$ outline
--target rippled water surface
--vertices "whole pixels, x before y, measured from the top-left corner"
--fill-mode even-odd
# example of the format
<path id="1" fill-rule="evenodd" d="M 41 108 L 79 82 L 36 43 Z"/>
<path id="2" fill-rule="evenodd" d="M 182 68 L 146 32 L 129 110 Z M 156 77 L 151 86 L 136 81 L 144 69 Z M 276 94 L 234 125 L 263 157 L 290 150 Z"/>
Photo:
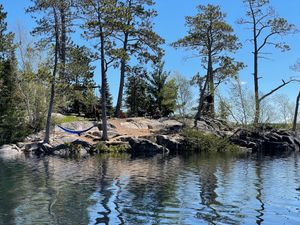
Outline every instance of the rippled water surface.
<path id="1" fill-rule="evenodd" d="M 194 154 L 186 156 L 156 156 L 152 158 L 144 158 L 132 159 L 129 155 L 109 156 L 96 156 L 84 159 L 66 159 L 53 157 L 43 158 L 34 158 L 0 159 L 0 224 L 6 225 L 13 224 L 59 224 L 63 225 L 94 224 L 249 224 L 300 224 L 300 154 L 294 154 L 284 157 L 264 157 L 224 155 L 205 155 Z"/>

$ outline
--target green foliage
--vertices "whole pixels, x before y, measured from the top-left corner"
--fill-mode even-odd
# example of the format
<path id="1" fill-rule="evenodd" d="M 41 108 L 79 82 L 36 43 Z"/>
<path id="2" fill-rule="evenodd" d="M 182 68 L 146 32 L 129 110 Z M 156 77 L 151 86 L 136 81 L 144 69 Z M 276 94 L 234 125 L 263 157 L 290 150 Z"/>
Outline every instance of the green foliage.
<path id="1" fill-rule="evenodd" d="M 147 73 L 146 72 L 143 68 L 139 67 L 135 67 L 131 69 L 130 74 L 128 77 L 126 88 L 126 101 L 125 99 L 126 106 L 128 110 L 128 114 L 131 116 L 142 116 L 146 113 L 147 103 L 148 103 L 147 99 L 147 95 L 146 93 L 147 87 L 145 79 L 147 77 Z"/>
<path id="2" fill-rule="evenodd" d="M 53 124 L 55 125 L 59 125 L 64 123 L 68 123 L 81 121 L 85 121 L 85 118 L 81 117 L 71 116 L 65 116 L 61 118 L 58 118 L 54 116 L 53 120 Z"/>
<path id="3" fill-rule="evenodd" d="M 127 152 L 129 150 L 128 146 L 122 145 L 124 144 L 116 145 L 111 145 L 107 146 L 105 143 L 101 142 L 99 142 L 96 146 L 96 150 L 101 153 L 120 153 Z"/>
<path id="4" fill-rule="evenodd" d="M 218 117 L 223 120 L 226 121 L 227 121 L 230 114 L 229 108 L 230 106 L 224 101 L 226 100 L 221 99 L 219 100 L 218 113 Z"/>
<path id="5" fill-rule="evenodd" d="M 191 150 L 205 152 L 232 152 L 237 151 L 240 149 L 235 145 L 230 143 L 228 139 L 224 138 L 220 138 L 216 136 L 211 134 L 207 134 L 203 132 L 192 129 L 187 129 L 183 131 L 183 136 L 184 136 L 187 143 L 189 149 Z"/>
<path id="6" fill-rule="evenodd" d="M 19 95 L 18 86 L 18 82 L 16 78 L 16 71 L 17 73 L 15 54 L 15 45 L 13 44 L 14 34 L 10 32 L 7 32 L 7 26 L 6 19 L 7 13 L 3 12 L 3 7 L 4 6 L 0 5 L 0 91 L 1 89 L 0 96 L 0 145 L 6 143 L 10 143 L 15 142 L 22 139 L 26 135 L 28 134 L 28 129 L 25 122 L 25 114 L 21 107 L 19 107 L 22 101 Z"/>
<path id="7" fill-rule="evenodd" d="M 105 85 L 106 83 L 105 87 L 106 103 L 106 112 L 107 116 L 112 117 L 114 113 L 113 101 L 112 96 L 109 90 L 109 85 L 107 79 L 108 78 L 103 79 L 105 80 Z M 100 98 L 100 105 L 102 105 L 102 98 Z"/>
<path id="8" fill-rule="evenodd" d="M 197 53 L 201 58 L 202 67 L 206 70 L 205 81 L 205 85 L 199 88 L 201 91 L 201 97 L 199 100 L 198 114 L 200 115 L 203 108 L 203 101 L 204 93 L 212 97 L 209 109 L 210 110 L 209 115 L 213 117 L 214 115 L 214 107 L 215 91 L 219 84 L 230 78 L 235 77 L 239 71 L 244 67 L 244 64 L 240 62 L 236 62 L 233 57 L 228 56 L 228 52 L 234 52 L 240 48 L 241 46 L 236 35 L 233 34 L 233 29 L 225 20 L 226 15 L 221 10 L 219 6 L 208 4 L 207 6 L 201 5 L 197 7 L 198 11 L 197 15 L 186 17 L 186 24 L 189 29 L 188 34 L 184 37 L 173 43 L 172 46 L 176 48 L 183 47 L 197 52 Z M 202 83 L 198 85 L 202 85 Z"/>
<path id="9" fill-rule="evenodd" d="M 87 115 L 91 115 L 93 108 L 98 104 L 97 99 L 94 93 L 95 91 L 95 83 L 93 79 L 95 67 L 91 65 L 92 61 L 91 53 L 89 49 L 83 46 L 81 47 L 70 43 L 66 50 L 65 78 L 67 79 L 59 85 L 58 90 L 59 94 L 58 95 L 60 101 L 57 104 L 61 111 L 66 111 L 69 113 L 76 113 L 80 116 L 82 112 Z"/>
<path id="10" fill-rule="evenodd" d="M 163 116 L 167 116 L 172 113 L 174 113 L 175 110 L 177 106 L 176 101 L 177 97 L 177 93 L 178 87 L 175 79 L 170 79 L 172 80 L 167 81 L 162 90 L 162 100 L 161 107 Z"/>
<path id="11" fill-rule="evenodd" d="M 164 70 L 164 63 L 159 63 L 156 67 L 153 73 L 147 79 L 147 91 L 149 102 L 150 102 L 148 110 L 152 116 L 153 115 L 156 114 L 158 109 L 162 116 L 167 116 L 176 110 L 177 88 L 175 79 L 168 80 L 170 73 L 165 71 Z"/>

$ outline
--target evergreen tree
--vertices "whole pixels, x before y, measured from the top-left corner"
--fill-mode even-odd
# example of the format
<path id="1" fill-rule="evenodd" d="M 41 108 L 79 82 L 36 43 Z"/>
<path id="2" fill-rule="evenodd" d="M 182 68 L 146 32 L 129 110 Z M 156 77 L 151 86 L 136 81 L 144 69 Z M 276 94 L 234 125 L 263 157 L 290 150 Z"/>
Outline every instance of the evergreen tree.
<path id="1" fill-rule="evenodd" d="M 176 107 L 177 90 L 176 83 L 173 79 L 169 81 L 167 80 L 170 74 L 164 70 L 164 63 L 159 63 L 154 70 L 154 71 L 147 80 L 147 92 L 149 100 L 148 112 L 149 110 L 150 114 L 158 116 L 158 114 L 165 116 L 167 116 L 171 113 L 175 111 Z"/>
<path id="2" fill-rule="evenodd" d="M 176 81 L 174 78 L 168 81 L 167 81 L 162 90 L 162 100 L 161 111 L 163 116 L 168 116 L 173 113 L 176 109 L 177 103 L 176 105 L 178 87 L 176 83 Z"/>
<path id="3" fill-rule="evenodd" d="M 221 10 L 219 6 L 208 4 L 207 6 L 201 5 L 197 7 L 198 11 L 198 14 L 194 16 L 190 16 L 186 17 L 186 23 L 189 28 L 188 35 L 172 44 L 176 48 L 182 47 L 197 51 L 201 58 L 202 66 L 206 71 L 205 81 L 202 88 L 201 86 L 202 91 L 199 102 L 198 112 L 195 118 L 196 120 L 200 117 L 204 102 L 205 92 L 209 93 L 211 99 L 209 116 L 214 117 L 215 111 L 215 107 L 214 103 L 215 99 L 215 91 L 218 85 L 226 79 L 226 78 L 235 76 L 239 70 L 243 68 L 243 64 L 239 62 L 235 62 L 233 58 L 225 54 L 229 52 L 235 52 L 240 46 L 238 39 L 233 33 L 233 29 L 225 20 L 226 15 Z"/>
<path id="4" fill-rule="evenodd" d="M 155 62 L 163 55 L 163 51 L 159 46 L 165 42 L 161 37 L 154 32 L 153 27 L 153 19 L 158 13 L 151 7 L 155 4 L 153 0 L 120 0 L 118 5 L 120 13 L 117 17 L 118 18 L 116 38 L 120 43 L 121 47 L 115 53 L 116 57 L 120 59 L 120 81 L 119 92 L 115 114 L 116 118 L 120 116 L 120 111 L 122 106 L 123 94 L 123 90 L 125 83 L 125 74 L 128 67 L 128 63 L 132 57 L 137 58 L 139 62 L 147 63 L 149 61 Z"/>
<path id="5" fill-rule="evenodd" d="M 96 40 L 95 48 L 98 52 L 99 60 L 100 58 L 101 74 L 101 105 L 102 133 L 102 140 L 104 141 L 108 140 L 107 121 L 107 109 L 106 104 L 107 92 L 108 88 L 106 87 L 107 83 L 107 74 L 109 66 L 114 62 L 114 58 L 110 58 L 111 53 L 114 49 L 115 44 L 112 38 L 113 33 L 115 32 L 116 26 L 115 22 L 118 15 L 117 5 L 115 0 L 77 0 L 77 4 L 80 8 L 82 13 L 85 20 L 83 25 L 85 38 L 90 39 Z"/>
<path id="6" fill-rule="evenodd" d="M 106 103 L 106 112 L 108 117 L 112 117 L 114 115 L 114 111 L 113 102 L 112 96 L 109 90 L 109 85 L 106 77 L 105 79 L 105 87 Z M 102 106 L 102 97 L 100 97 L 100 103 Z"/>
<path id="7" fill-rule="evenodd" d="M 79 114 L 83 112 L 87 114 L 91 114 L 92 107 L 88 104 L 85 103 L 90 102 L 96 99 L 95 94 L 93 98 L 88 100 L 87 98 L 91 98 L 95 87 L 95 83 L 93 79 L 95 67 L 91 65 L 92 61 L 91 53 L 88 48 L 82 46 L 82 47 L 72 44 L 70 44 L 66 51 L 66 56 L 65 74 L 67 79 L 68 87 L 68 92 L 67 96 L 68 108 L 71 107 L 71 111 Z"/>
<path id="8" fill-rule="evenodd" d="M 2 5 L 0 5 L 0 91 L 1 89 L 0 96 L 0 145 L 4 143 L 10 143 L 22 139 L 26 132 L 24 113 L 20 108 L 19 105 L 21 101 L 19 97 L 17 87 L 16 72 L 15 45 L 13 44 L 14 36 L 13 32 L 7 32 L 7 25 L 6 21 L 7 15 Z"/>
<path id="9" fill-rule="evenodd" d="M 153 115 L 158 109 L 161 113 L 162 107 L 163 95 L 162 93 L 168 77 L 170 73 L 164 71 L 164 63 L 159 63 L 154 70 L 150 75 L 147 80 L 147 91 L 150 104 L 149 105 L 149 112 Z"/>
<path id="10" fill-rule="evenodd" d="M 134 117 L 139 116 L 143 116 L 148 112 L 146 112 L 148 100 L 147 102 L 147 96 L 146 92 L 147 88 L 145 79 L 147 76 L 147 72 L 141 67 L 135 67 L 130 70 L 130 71 L 127 82 L 125 95 L 126 93 L 126 98 L 125 103 L 128 110 L 128 111 L 129 116 L 133 116 Z"/>

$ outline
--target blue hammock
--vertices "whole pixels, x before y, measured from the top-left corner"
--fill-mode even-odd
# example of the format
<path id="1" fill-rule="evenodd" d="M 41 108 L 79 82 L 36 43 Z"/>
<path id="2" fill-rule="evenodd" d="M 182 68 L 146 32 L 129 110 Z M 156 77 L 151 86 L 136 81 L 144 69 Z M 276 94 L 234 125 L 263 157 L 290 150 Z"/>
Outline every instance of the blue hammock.
<path id="1" fill-rule="evenodd" d="M 84 133 L 90 130 L 95 127 L 97 127 L 97 125 L 93 125 L 93 126 L 87 129 L 79 131 L 77 131 L 65 128 L 59 125 L 57 126 L 66 132 L 73 134 L 77 134 L 79 136 L 83 133 Z"/>

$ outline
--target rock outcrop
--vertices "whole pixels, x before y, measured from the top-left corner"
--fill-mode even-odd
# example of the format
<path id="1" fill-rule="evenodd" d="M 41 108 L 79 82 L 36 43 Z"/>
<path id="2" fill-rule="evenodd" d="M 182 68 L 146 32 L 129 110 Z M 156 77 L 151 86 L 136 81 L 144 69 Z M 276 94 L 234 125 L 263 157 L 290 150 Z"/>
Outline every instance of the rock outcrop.
<path id="1" fill-rule="evenodd" d="M 243 129 L 239 129 L 231 136 L 230 140 L 234 143 L 241 146 L 252 149 L 253 153 L 254 152 L 277 153 L 289 151 L 299 151 L 300 147 L 300 137 L 295 132 L 283 130 L 269 129 L 259 129 L 251 131 Z"/>
<path id="2" fill-rule="evenodd" d="M 149 140 L 141 138 L 130 138 L 129 141 L 129 143 L 131 147 L 131 153 L 134 155 L 154 155 L 158 153 L 169 153 L 169 151 L 168 149 Z"/>
<path id="3" fill-rule="evenodd" d="M 186 150 L 186 141 L 181 134 L 182 130 L 187 127 L 222 138 L 228 138 L 231 142 L 254 152 L 274 152 L 299 151 L 300 147 L 300 138 L 292 132 L 282 130 L 266 129 L 262 130 L 250 131 L 242 129 L 238 129 L 225 121 L 204 117 L 200 120 L 196 122 L 196 127 L 193 120 L 187 120 L 183 123 L 167 118 L 156 120 L 145 118 L 113 119 L 108 122 L 108 133 L 110 141 L 106 142 L 101 142 L 102 130 L 102 125 L 98 124 L 90 130 L 80 136 L 73 134 L 67 133 L 57 126 L 53 128 L 51 133 L 50 144 L 42 144 L 44 133 L 41 132 L 28 136 L 25 140 L 14 145 L 7 145 L 0 147 L 0 157 L 10 155 L 15 158 L 24 152 L 28 154 L 49 154 L 66 155 L 70 153 L 79 153 L 82 155 L 98 152 L 106 152 L 111 150 L 116 151 L 128 151 L 134 155 L 151 155 L 159 153 L 172 153 Z M 63 127 L 73 130 L 84 130 L 95 125 L 95 122 L 87 121 L 80 121 L 76 122 L 62 124 Z"/>

